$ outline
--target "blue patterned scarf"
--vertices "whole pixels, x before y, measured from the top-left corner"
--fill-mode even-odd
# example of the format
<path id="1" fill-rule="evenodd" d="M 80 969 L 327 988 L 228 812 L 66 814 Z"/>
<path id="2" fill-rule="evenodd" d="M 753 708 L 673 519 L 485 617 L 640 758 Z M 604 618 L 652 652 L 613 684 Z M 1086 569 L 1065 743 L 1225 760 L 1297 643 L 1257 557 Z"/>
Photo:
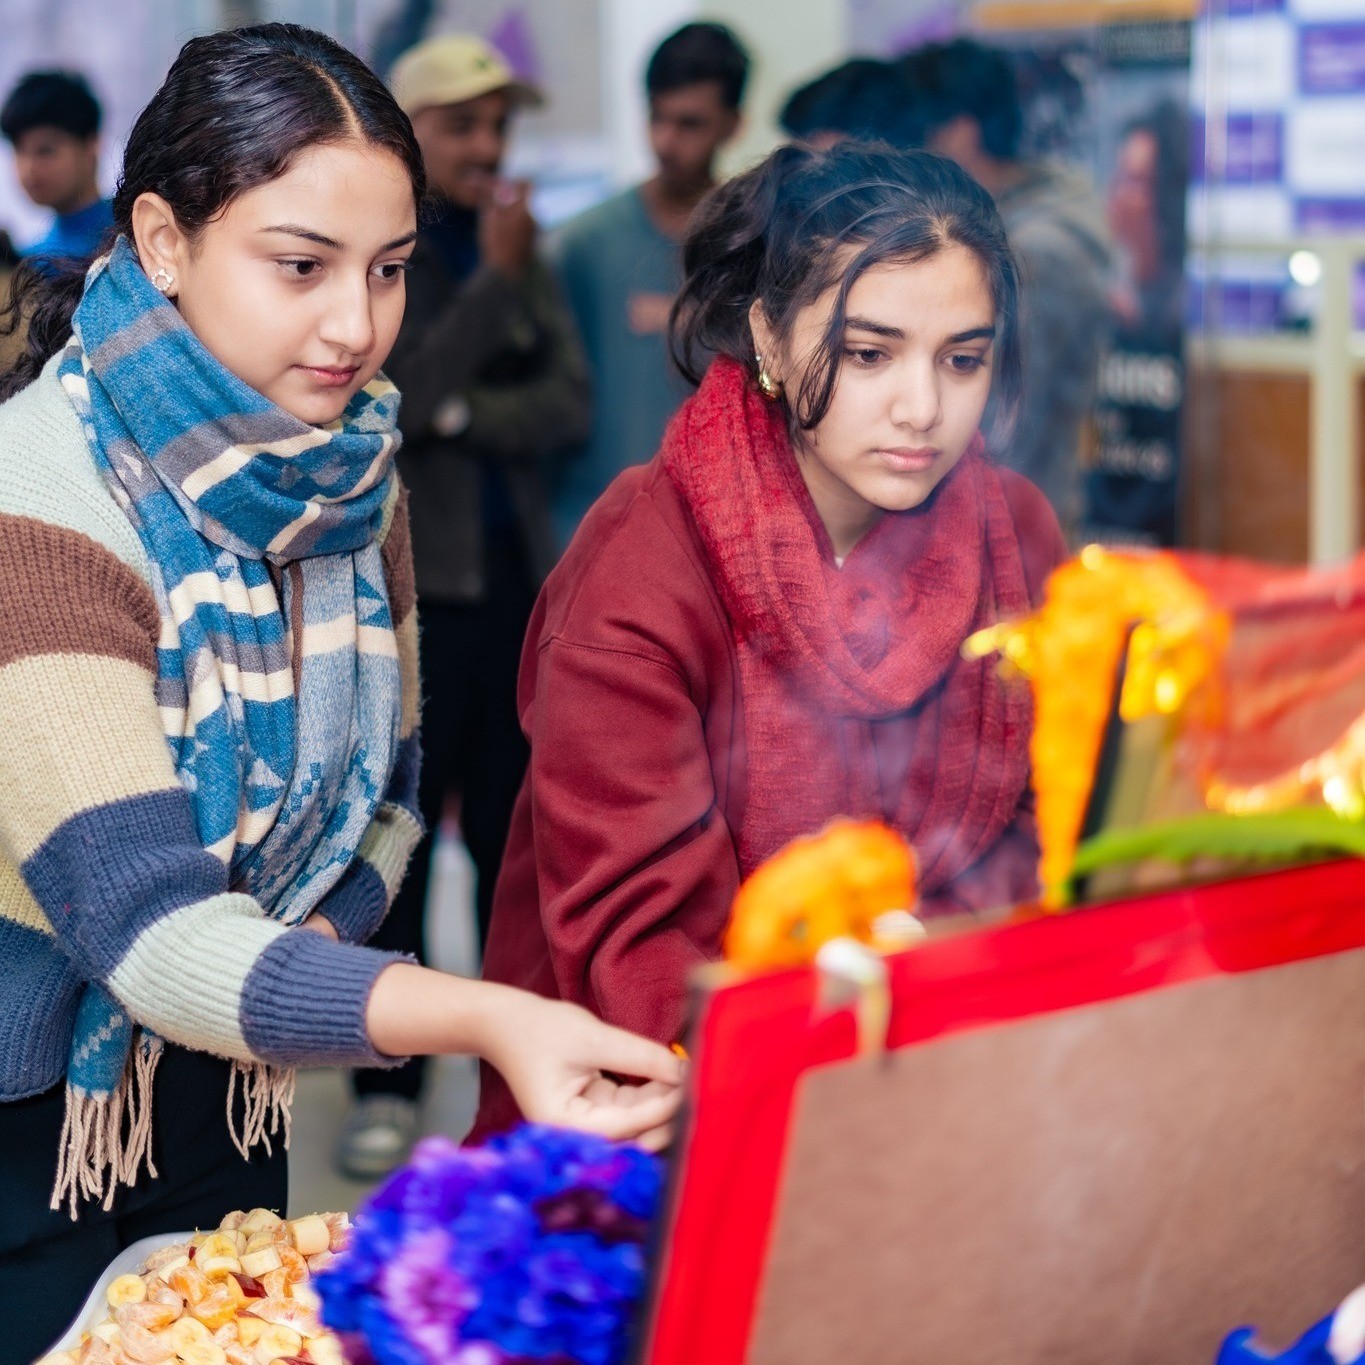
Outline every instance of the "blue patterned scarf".
<path id="1" fill-rule="evenodd" d="M 91 267 L 58 370 L 100 471 L 145 546 L 162 623 L 155 694 L 177 773 L 191 799 L 201 844 L 228 866 L 231 889 L 253 895 L 271 917 L 292 925 L 302 921 L 345 873 L 386 789 L 397 751 L 401 697 L 396 647 L 377 538 L 395 478 L 397 390 L 380 376 L 354 397 L 339 421 L 321 429 L 290 416 L 231 373 L 204 348 L 174 306 L 151 285 L 126 237 Z M 134 1043 L 134 1025 L 105 991 L 92 982 L 80 1002 L 68 1071 L 69 1191 L 111 1194 L 148 1159 L 150 1078 L 160 1043 L 145 1034 Z"/>

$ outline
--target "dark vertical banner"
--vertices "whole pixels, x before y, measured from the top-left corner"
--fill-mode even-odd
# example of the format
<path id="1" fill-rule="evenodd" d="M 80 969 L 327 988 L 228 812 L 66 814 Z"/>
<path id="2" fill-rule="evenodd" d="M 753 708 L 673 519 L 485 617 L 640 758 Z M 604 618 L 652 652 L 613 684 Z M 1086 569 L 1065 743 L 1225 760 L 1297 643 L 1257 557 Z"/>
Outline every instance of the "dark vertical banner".
<path id="1" fill-rule="evenodd" d="M 1182 412 L 1186 388 L 1184 352 L 1186 211 L 1191 138 L 1188 105 L 1190 25 L 1186 20 L 1116 25 L 1098 30 L 1097 77 L 1110 98 L 1097 101 L 1107 165 L 1107 216 L 1119 263 L 1111 294 L 1113 325 L 1109 349 L 1100 361 L 1091 465 L 1085 476 L 1086 512 L 1084 538 L 1112 544 L 1170 546 L 1179 541 Z"/>
<path id="2" fill-rule="evenodd" d="M 1102 198 L 1115 261 L 1109 292 L 1110 325 L 1107 344 L 1097 358 L 1096 393 L 1090 441 L 1083 453 L 1083 512 L 1075 539 L 1118 546 L 1172 546 L 1180 540 L 1181 428 L 1185 395 L 1186 229 L 1191 137 L 1190 102 L 1191 20 L 1181 18 L 1095 23 L 1086 27 L 1051 27 L 1047 21 L 1049 5 L 999 3 L 975 12 L 988 22 L 982 37 L 1011 49 L 1015 57 L 1032 156 L 1067 160 L 1087 167 Z M 1028 23 L 1011 23 L 1012 15 L 1023 13 Z"/>

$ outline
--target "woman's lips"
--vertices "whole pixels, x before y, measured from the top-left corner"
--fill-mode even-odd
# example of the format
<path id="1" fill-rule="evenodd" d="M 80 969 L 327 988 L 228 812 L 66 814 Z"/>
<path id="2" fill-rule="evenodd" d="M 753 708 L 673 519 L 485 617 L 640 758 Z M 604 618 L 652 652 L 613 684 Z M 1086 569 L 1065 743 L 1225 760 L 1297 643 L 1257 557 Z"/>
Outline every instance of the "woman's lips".
<path id="1" fill-rule="evenodd" d="M 345 387 L 353 381 L 359 367 L 335 368 L 300 366 L 299 368 L 321 386 L 333 388 Z"/>
<path id="2" fill-rule="evenodd" d="M 930 468 L 940 453 L 937 448 L 927 447 L 918 448 L 899 447 L 879 449 L 876 454 L 895 472 L 924 472 Z"/>

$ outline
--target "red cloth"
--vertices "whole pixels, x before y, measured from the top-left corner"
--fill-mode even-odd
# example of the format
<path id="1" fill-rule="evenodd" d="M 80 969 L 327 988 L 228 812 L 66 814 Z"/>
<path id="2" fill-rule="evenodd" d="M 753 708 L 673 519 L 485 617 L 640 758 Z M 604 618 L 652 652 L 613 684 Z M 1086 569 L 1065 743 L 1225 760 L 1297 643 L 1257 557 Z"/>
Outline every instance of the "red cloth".
<path id="1" fill-rule="evenodd" d="M 985 462 L 980 437 L 923 508 L 883 517 L 839 566 L 793 455 L 782 410 L 754 391 L 740 365 L 721 358 L 665 438 L 662 463 L 692 512 L 736 642 L 749 764 L 748 797 L 737 837 L 741 872 L 746 875 L 795 837 L 818 830 L 836 816 L 887 817 L 918 850 L 921 890 L 931 898 L 994 843 L 1013 818 L 1027 784 L 1029 704 L 1026 688 L 1004 686 L 993 664 L 963 662 L 960 645 L 974 630 L 1027 613 L 1030 605 L 1018 539 L 997 471 Z M 926 742 L 917 743 L 898 798 L 888 804 L 865 723 L 914 710 Z"/>
<path id="2" fill-rule="evenodd" d="M 483 975 L 583 1005 L 612 1022 L 666 1042 L 682 1034 L 689 970 L 717 957 L 742 868 L 738 844 L 764 758 L 754 752 L 735 630 L 696 514 L 665 469 L 663 456 L 620 476 L 590 513 L 536 604 L 523 657 L 517 702 L 532 752 L 498 885 Z M 817 705 L 801 707 L 781 748 L 824 775 L 827 750 L 865 757 L 860 790 L 887 819 L 906 807 L 906 789 L 942 769 L 952 784 L 952 800 L 926 792 L 924 808 L 940 810 L 949 827 L 935 834 L 921 819 L 921 834 L 937 857 L 960 862 L 974 847 L 976 860 L 926 903 L 928 912 L 995 908 L 1034 894 L 1037 851 L 1029 792 L 1000 820 L 1006 793 L 1017 790 L 1018 772 L 1003 776 L 980 748 L 970 691 L 947 700 L 938 693 L 958 686 L 957 644 L 1000 601 L 995 562 L 1036 603 L 1046 576 L 1065 554 L 1056 519 L 1042 495 L 1028 482 L 973 455 L 941 491 L 968 500 L 976 514 L 953 513 L 963 540 L 976 549 L 963 560 L 964 582 L 942 577 L 953 557 L 940 550 L 933 576 L 914 565 L 905 625 L 871 601 L 858 612 L 847 664 L 852 679 L 869 670 L 893 704 L 832 718 Z M 951 660 L 944 639 L 934 638 L 948 676 L 896 710 L 892 668 L 919 679 L 913 660 L 878 669 L 875 646 L 908 638 L 917 619 L 949 620 L 943 597 L 968 599 Z M 809 525 L 808 495 L 783 475 L 774 486 L 799 496 L 808 580 L 840 591 L 827 541 Z M 485 1066 L 475 1141 L 514 1122 L 518 1113 L 500 1078 Z M 981 664 L 965 667 L 992 727 L 1026 727 L 1028 715 L 1009 708 Z M 902 532 L 877 530 L 848 559 L 849 582 L 866 581 Z M 746 420 L 751 398 L 732 386 L 733 415 L 711 409 L 704 429 L 726 453 L 737 438 L 726 426 Z M 822 822 L 827 803 L 802 797 L 786 835 L 765 815 L 764 838 L 793 837 Z M 980 830 L 957 830 L 952 823 L 970 808 L 1000 828 L 987 848 Z M 684 431 L 715 389 L 709 382 L 676 419 Z M 1023 737 L 1012 729 L 1000 739 L 1014 753 Z M 750 506 L 766 509 L 777 497 L 759 491 Z M 798 768 L 787 765 L 782 779 L 800 785 Z M 764 524 L 796 524 L 777 515 Z"/>

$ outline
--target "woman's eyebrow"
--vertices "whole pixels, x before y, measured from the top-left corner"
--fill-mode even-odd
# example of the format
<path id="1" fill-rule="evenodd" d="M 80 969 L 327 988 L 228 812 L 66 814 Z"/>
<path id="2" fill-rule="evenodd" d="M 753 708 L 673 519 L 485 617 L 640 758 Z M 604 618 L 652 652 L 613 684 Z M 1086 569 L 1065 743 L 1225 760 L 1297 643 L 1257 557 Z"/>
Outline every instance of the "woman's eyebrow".
<path id="1" fill-rule="evenodd" d="M 860 330 L 892 340 L 900 341 L 905 339 L 904 330 L 863 317 L 856 316 L 846 319 L 846 327 L 851 330 Z M 952 335 L 947 339 L 949 344 L 960 344 L 980 339 L 993 339 L 996 335 L 996 328 L 992 324 L 971 329 Z"/>
<path id="2" fill-rule="evenodd" d="M 266 233 L 274 233 L 294 236 L 333 250 L 343 250 L 343 244 L 333 239 L 304 227 L 291 224 L 282 224 L 262 228 L 258 231 Z M 380 252 L 388 252 L 415 241 L 417 235 L 415 230 L 380 247 Z"/>
<path id="3" fill-rule="evenodd" d="M 864 331 L 893 340 L 905 340 L 905 334 L 901 329 L 860 316 L 854 316 L 846 318 L 846 328 Z"/>
<path id="4" fill-rule="evenodd" d="M 948 341 L 952 344 L 959 344 L 979 339 L 993 339 L 996 335 L 996 327 L 992 325 L 968 330 L 949 337 Z"/>

